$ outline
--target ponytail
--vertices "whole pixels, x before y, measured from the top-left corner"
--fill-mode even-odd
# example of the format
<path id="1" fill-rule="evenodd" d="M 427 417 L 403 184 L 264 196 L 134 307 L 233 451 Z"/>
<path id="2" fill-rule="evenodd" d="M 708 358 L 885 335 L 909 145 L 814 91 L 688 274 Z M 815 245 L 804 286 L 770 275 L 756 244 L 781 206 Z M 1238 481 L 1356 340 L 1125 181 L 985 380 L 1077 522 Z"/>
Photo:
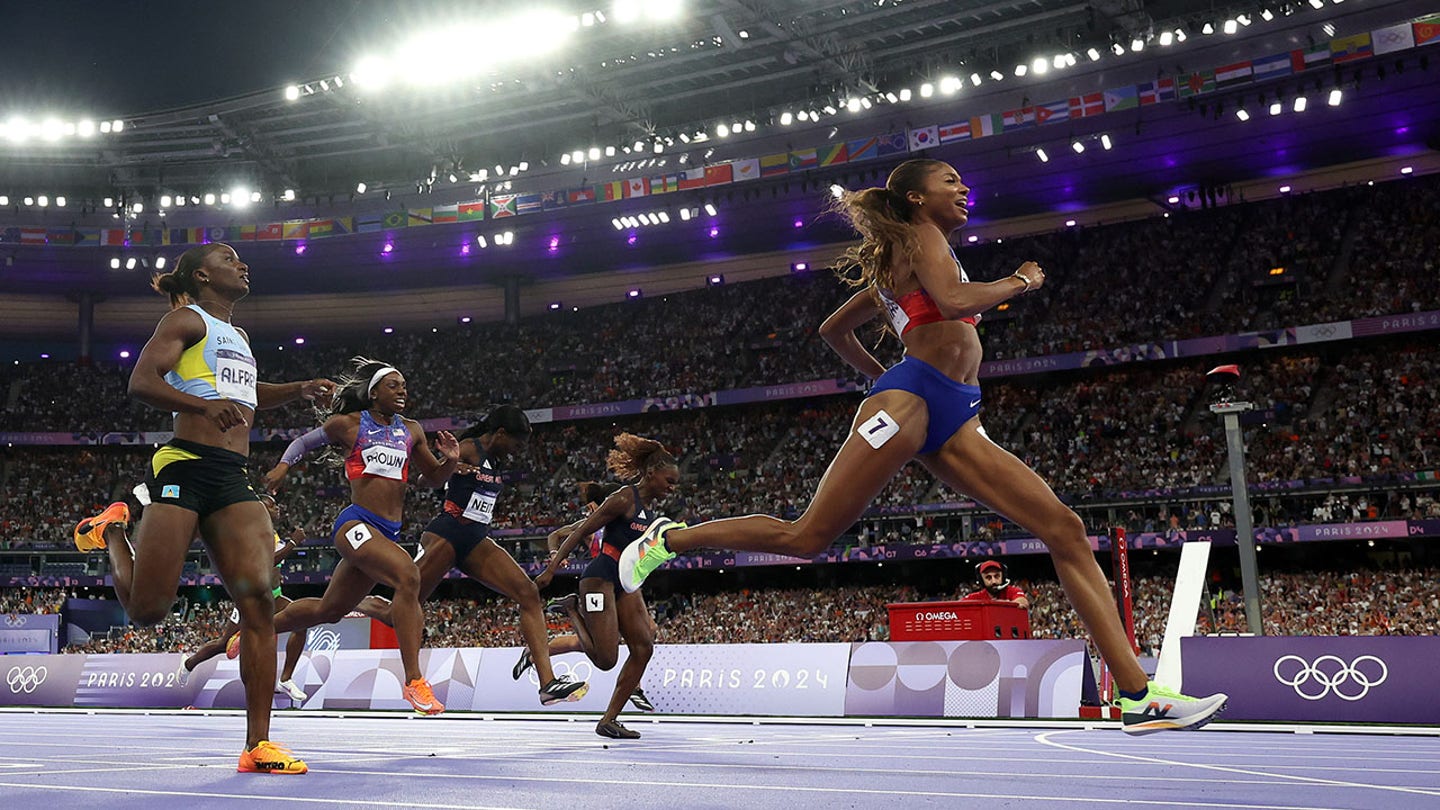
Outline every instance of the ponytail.
<path id="1" fill-rule="evenodd" d="M 202 266 L 206 257 L 212 252 L 226 246 L 221 243 L 212 243 L 193 247 L 184 252 L 176 262 L 175 269 L 167 273 L 159 273 L 152 276 L 151 281 L 152 289 L 169 297 L 172 309 L 177 309 L 195 301 L 199 294 L 199 284 L 194 277 L 194 272 Z"/>

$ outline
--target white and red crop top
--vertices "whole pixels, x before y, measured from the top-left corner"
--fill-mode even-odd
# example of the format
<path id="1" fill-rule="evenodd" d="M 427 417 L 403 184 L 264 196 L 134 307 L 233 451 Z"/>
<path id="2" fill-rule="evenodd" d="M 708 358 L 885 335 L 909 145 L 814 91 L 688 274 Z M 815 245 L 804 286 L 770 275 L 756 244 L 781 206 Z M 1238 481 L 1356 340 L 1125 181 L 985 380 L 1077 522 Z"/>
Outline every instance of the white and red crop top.
<path id="1" fill-rule="evenodd" d="M 403 481 L 408 480 L 408 462 L 413 439 L 402 417 L 396 414 L 389 425 L 378 424 L 372 417 L 369 410 L 362 411 L 354 445 L 345 462 L 346 479 L 353 480 L 367 476 Z"/>
<path id="2" fill-rule="evenodd" d="M 878 287 L 877 291 L 895 333 L 901 336 L 917 326 L 940 322 L 946 320 L 935 301 L 923 287 L 896 298 L 891 291 Z M 969 283 L 968 275 L 956 256 L 956 265 L 961 283 Z M 978 324 L 980 316 L 976 315 L 955 319 L 973 326 Z"/>

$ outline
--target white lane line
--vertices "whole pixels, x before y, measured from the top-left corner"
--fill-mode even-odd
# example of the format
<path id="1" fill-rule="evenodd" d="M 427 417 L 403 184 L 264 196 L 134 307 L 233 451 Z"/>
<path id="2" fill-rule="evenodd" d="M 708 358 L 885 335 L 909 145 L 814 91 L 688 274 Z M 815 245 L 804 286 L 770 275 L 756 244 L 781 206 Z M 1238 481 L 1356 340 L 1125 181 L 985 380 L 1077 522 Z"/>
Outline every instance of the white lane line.
<path id="1" fill-rule="evenodd" d="M 1434 789 L 1381 785 L 1268 772 L 1219 765 L 1190 762 L 1087 749 L 1052 740 L 1052 736 L 1071 732 L 1044 732 L 1036 735 L 1036 739 L 1043 744 L 1076 752 L 1101 755 L 1130 760 L 1188 768 L 1194 768 L 1263 777 L 1269 776 L 1304 783 L 1327 786 L 1377 790 L 1424 795 L 1440 796 L 1440 790 Z"/>

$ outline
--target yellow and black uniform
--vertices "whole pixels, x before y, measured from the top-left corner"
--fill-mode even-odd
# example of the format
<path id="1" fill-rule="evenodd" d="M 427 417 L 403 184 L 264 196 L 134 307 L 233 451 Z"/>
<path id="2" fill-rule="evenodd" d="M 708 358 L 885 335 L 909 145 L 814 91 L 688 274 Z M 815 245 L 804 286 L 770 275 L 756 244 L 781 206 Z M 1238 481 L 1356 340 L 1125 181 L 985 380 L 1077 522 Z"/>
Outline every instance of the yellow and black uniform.
<path id="1" fill-rule="evenodd" d="M 233 451 L 181 439 L 172 439 L 152 456 L 147 482 L 153 502 L 179 506 L 204 517 L 234 503 L 259 500 L 249 482 L 246 457 Z M 254 410 L 257 404 L 255 361 L 247 341 L 231 324 L 213 317 L 202 308 L 193 304 L 188 307 L 200 315 L 206 326 L 206 337 L 184 350 L 174 369 L 166 374 L 166 381 L 178 390 L 208 400 L 228 399 Z"/>

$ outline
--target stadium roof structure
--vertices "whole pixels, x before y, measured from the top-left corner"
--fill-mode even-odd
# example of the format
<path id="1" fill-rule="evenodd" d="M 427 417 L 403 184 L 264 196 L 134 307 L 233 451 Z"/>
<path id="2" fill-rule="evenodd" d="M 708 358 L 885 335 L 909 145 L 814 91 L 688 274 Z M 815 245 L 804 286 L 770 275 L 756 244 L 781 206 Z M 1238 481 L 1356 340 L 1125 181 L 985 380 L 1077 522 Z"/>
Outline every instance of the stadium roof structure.
<path id="1" fill-rule="evenodd" d="M 137 95 L 116 91 L 114 104 L 159 99 L 158 108 L 105 110 L 123 129 L 91 137 L 0 137 L 0 226 L 173 228 L 367 214 L 452 204 L 481 195 L 573 189 L 939 125 L 987 117 L 1166 78 L 1178 79 L 1271 54 L 1323 50 L 1331 39 L 1407 21 L 1431 12 L 1423 3 L 1356 0 L 1215 5 L 1131 0 L 960 0 L 686 0 L 671 17 L 621 19 L 620 3 L 561 3 L 558 18 L 578 21 L 557 49 L 506 47 L 508 3 L 397 6 L 366 1 L 295 9 L 261 0 L 246 5 L 263 24 L 198 28 L 212 12 L 189 3 L 145 17 L 157 41 L 184 44 L 187 24 L 213 61 L 195 63 L 173 47 L 141 57 L 132 38 L 120 36 L 135 76 L 194 71 L 169 97 L 152 81 Z M 400 289 L 609 271 L 838 241 L 845 231 L 820 216 L 830 186 L 876 185 L 897 162 L 915 154 L 951 161 L 974 189 L 975 222 L 1085 208 L 1125 199 L 1166 199 L 1258 177 L 1292 175 L 1343 162 L 1433 151 L 1440 138 L 1440 70 L 1425 47 L 1241 83 L 1149 104 L 1119 102 L 1102 114 L 1016 128 L 871 160 L 801 167 L 751 182 L 537 213 L 497 222 L 404 229 L 384 236 L 394 255 L 381 257 L 378 235 L 360 234 L 308 244 L 304 272 L 286 276 L 287 293 Z M 53 292 L 57 283 L 117 295 L 144 293 L 134 274 L 111 271 L 115 248 L 5 244 L 0 291 Z M 199 204 L 156 211 L 161 196 L 199 198 L 241 187 L 260 198 L 247 210 Z M 295 260 L 291 241 L 245 245 L 246 258 L 273 266 Z M 511 246 L 461 252 L 462 242 L 506 229 L 518 236 Z M 671 223 L 635 230 L 616 218 L 668 209 Z M 23 196 L 67 196 L 68 208 L 22 206 Z M 709 203 L 719 213 L 682 222 L 677 211 Z M 1250 23 L 1228 36 L 1219 29 L 1238 16 Z M 254 87 L 287 69 L 292 79 Z M 69 35 L 61 30 L 45 40 L 63 46 Z M 180 247 L 145 248 L 173 256 Z"/>

